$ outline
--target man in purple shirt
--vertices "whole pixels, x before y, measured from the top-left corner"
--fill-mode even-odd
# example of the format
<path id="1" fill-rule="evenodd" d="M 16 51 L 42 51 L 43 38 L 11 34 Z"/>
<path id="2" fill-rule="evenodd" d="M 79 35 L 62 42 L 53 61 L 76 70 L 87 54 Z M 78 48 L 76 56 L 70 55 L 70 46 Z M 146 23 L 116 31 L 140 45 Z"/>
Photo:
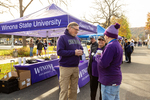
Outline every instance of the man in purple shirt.
<path id="1" fill-rule="evenodd" d="M 112 25 L 107 28 L 104 33 L 104 37 L 107 44 L 104 50 L 101 55 L 102 56 L 98 55 L 96 57 L 97 64 L 99 69 L 98 68 L 99 74 L 98 80 L 101 84 L 101 88 L 102 100 L 120 100 L 119 96 L 119 92 L 120 86 L 122 79 L 122 75 L 120 66 L 122 62 L 122 59 L 123 51 L 121 46 L 117 40 L 118 34 L 118 30 L 120 27 L 121 26 L 117 23 L 114 25 Z"/>
<path id="2" fill-rule="evenodd" d="M 80 40 L 77 36 L 77 34 L 79 30 L 79 26 L 76 22 L 72 22 L 68 24 L 67 28 L 64 33 L 64 35 L 60 36 L 60 37 L 57 44 L 57 55 L 59 55 L 60 56 L 59 65 L 60 74 L 59 79 L 60 88 L 61 88 L 59 96 L 59 100 L 76 100 L 77 98 L 77 89 L 78 81 L 79 71 L 78 64 L 79 66 L 80 57 L 83 53 L 83 46 L 82 48 Z"/>

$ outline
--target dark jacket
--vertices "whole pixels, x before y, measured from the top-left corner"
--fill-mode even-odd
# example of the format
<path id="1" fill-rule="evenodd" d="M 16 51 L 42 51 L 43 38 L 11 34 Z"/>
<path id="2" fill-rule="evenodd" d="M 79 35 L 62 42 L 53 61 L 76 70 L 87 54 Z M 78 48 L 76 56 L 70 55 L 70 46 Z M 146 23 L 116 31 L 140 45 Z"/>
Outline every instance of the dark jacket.
<path id="1" fill-rule="evenodd" d="M 127 43 L 124 43 L 124 49 L 126 53 L 127 48 L 125 47 L 127 47 Z"/>
<path id="2" fill-rule="evenodd" d="M 44 47 L 43 43 L 38 43 L 37 45 L 37 49 L 40 50 L 42 50 L 43 46 Z"/>
<path id="3" fill-rule="evenodd" d="M 89 54 L 90 59 L 89 60 L 88 69 L 87 69 L 90 76 L 92 75 L 92 65 L 93 57 L 92 53 L 94 53 L 95 54 L 97 50 L 98 46 L 98 44 L 99 43 L 96 42 L 92 43 L 90 50 L 90 56 Z"/>
<path id="4" fill-rule="evenodd" d="M 36 46 L 39 42 L 39 40 L 36 40 Z"/>
<path id="5" fill-rule="evenodd" d="M 128 46 L 127 44 L 126 48 L 126 52 L 129 54 L 133 53 L 132 52 L 132 49 L 129 44 Z"/>

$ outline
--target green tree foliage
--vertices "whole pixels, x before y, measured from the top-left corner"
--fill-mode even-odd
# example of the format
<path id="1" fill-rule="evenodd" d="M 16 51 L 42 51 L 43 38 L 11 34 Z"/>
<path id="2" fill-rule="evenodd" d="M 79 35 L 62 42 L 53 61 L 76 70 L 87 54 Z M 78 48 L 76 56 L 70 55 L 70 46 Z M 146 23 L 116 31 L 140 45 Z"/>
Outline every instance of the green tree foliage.
<path id="1" fill-rule="evenodd" d="M 147 16 L 147 20 L 145 29 L 150 31 L 150 13 L 148 12 Z"/>
<path id="2" fill-rule="evenodd" d="M 132 35 L 131 34 L 130 27 L 129 29 L 129 24 L 126 17 L 124 16 L 123 16 L 119 18 L 118 18 L 114 16 L 111 18 L 111 24 L 119 23 L 121 26 L 119 30 L 119 35 L 122 36 L 127 37 L 125 38 L 130 39 Z"/>

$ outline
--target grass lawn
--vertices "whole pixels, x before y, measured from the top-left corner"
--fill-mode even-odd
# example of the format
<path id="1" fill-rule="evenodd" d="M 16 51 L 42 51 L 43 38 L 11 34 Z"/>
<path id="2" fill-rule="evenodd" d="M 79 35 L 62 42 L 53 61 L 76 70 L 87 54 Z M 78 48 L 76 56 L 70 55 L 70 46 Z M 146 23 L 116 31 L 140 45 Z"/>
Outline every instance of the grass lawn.
<path id="1" fill-rule="evenodd" d="M 4 77 L 7 73 L 11 71 L 11 64 L 9 63 L 5 63 L 7 64 L 0 64 L 0 68 L 1 70 L 0 75 L 0 79 Z M 12 70 L 15 70 L 14 66 L 13 68 L 12 66 Z M 17 63 L 18 62 L 14 63 L 17 64 Z"/>
<path id="2" fill-rule="evenodd" d="M 10 55 L 10 52 L 13 50 L 0 50 L 0 56 Z"/>

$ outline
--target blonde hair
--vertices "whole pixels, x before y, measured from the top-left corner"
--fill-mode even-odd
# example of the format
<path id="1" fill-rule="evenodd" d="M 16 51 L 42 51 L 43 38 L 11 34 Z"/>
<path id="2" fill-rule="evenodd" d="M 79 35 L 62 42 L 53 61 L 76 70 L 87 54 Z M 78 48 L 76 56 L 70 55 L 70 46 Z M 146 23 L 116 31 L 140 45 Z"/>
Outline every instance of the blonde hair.
<path id="1" fill-rule="evenodd" d="M 70 22 L 67 27 L 68 30 L 70 28 L 68 27 L 79 26 L 76 22 Z"/>

